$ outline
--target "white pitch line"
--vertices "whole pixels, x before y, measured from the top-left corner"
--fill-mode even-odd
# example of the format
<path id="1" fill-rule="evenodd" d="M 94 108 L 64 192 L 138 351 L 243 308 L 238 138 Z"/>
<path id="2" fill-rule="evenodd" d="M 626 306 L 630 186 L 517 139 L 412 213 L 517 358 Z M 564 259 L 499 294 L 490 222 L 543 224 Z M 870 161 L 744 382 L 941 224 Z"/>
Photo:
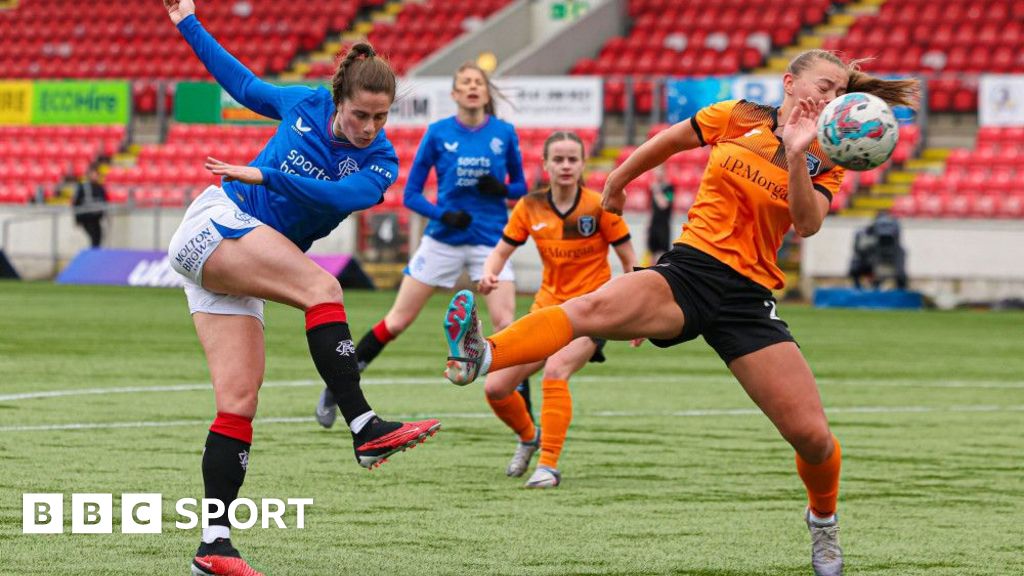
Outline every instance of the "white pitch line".
<path id="1" fill-rule="evenodd" d="M 829 414 L 891 414 L 1024 412 L 1024 405 L 1001 406 L 997 405 L 955 405 L 943 407 L 913 406 L 872 406 L 831 408 L 825 411 Z M 0 433 L 21 432 L 89 430 L 174 427 L 189 426 L 205 426 L 209 424 L 209 419 L 194 419 L 190 420 L 89 423 L 73 423 L 48 425 L 6 426 L 0 427 Z M 679 418 L 757 416 L 762 414 L 760 410 L 752 408 L 710 409 L 656 412 L 650 411 L 598 411 L 581 414 L 585 417 L 598 418 L 621 418 L 666 417 Z M 271 417 L 257 419 L 254 425 L 273 424 L 310 424 L 315 420 L 311 417 Z M 494 417 L 492 413 L 476 412 L 437 413 L 431 416 L 442 419 L 485 419 Z M 422 418 L 424 414 L 406 414 L 393 417 L 403 420 Z"/>
<path id="2" fill-rule="evenodd" d="M 1024 382 L 1020 381 L 915 380 L 907 379 L 864 379 L 821 378 L 817 381 L 821 385 L 880 387 L 908 387 L 1024 390 Z M 192 384 L 69 389 L 5 394 L 0 395 L 0 402 L 12 402 L 26 400 L 76 396 L 166 392 L 185 392 L 210 390 L 210 383 Z M 681 384 L 694 383 L 730 383 L 735 381 L 727 372 L 720 375 L 698 375 L 681 373 L 671 376 L 664 374 L 632 375 L 576 376 L 574 382 L 615 382 L 627 379 Z M 366 386 L 407 385 L 447 385 L 443 377 L 400 377 L 396 378 L 365 378 L 361 383 Z M 271 381 L 263 383 L 263 388 L 318 387 L 324 386 L 321 380 L 295 380 L 291 381 Z"/>

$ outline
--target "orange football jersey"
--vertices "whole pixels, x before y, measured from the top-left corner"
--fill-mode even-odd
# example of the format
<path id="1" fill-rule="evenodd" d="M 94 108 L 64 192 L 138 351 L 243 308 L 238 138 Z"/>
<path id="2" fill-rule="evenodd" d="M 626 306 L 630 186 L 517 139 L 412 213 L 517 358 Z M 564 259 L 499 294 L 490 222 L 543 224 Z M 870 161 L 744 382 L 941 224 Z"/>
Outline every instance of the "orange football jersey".
<path id="1" fill-rule="evenodd" d="M 786 233 L 792 225 L 788 204 L 788 167 L 783 144 L 774 132 L 778 126 L 777 109 L 740 100 L 719 102 L 699 110 L 690 120 L 702 143 L 711 146 L 711 153 L 695 200 L 688 214 L 688 220 L 676 242 L 689 245 L 713 256 L 746 277 L 770 289 L 782 288 L 785 278 L 777 263 L 777 254 Z M 839 189 L 845 170 L 831 162 L 815 139 L 806 155 L 808 168 L 814 189 L 831 199 Z"/>
<path id="2" fill-rule="evenodd" d="M 515 205 L 503 235 L 505 241 L 516 246 L 523 245 L 532 235 L 543 263 L 543 279 L 532 310 L 559 304 L 569 299 L 594 291 L 611 278 L 611 268 L 608 262 L 608 247 L 630 241 L 629 229 L 621 217 L 605 211 L 601 208 L 601 194 L 581 187 L 574 204 L 566 214 L 557 212 L 549 191 L 530 194 L 522 199 Z"/>

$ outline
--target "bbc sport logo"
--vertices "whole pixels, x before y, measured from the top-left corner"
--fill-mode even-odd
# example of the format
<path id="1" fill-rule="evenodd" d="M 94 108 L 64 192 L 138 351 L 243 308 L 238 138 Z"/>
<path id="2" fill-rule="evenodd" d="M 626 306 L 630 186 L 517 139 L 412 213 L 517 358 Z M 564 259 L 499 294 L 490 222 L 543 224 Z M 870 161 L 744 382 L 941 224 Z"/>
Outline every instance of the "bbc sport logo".
<path id="1" fill-rule="evenodd" d="M 174 529 L 186 530 L 209 526 L 210 520 L 226 515 L 232 529 L 248 530 L 259 524 L 264 530 L 273 527 L 280 529 L 304 529 L 305 508 L 313 504 L 313 498 L 262 498 L 259 502 L 246 498 L 237 498 L 227 508 L 220 500 L 184 498 L 176 501 L 174 508 L 178 519 L 173 522 Z M 73 493 L 70 500 L 71 534 L 112 534 L 114 529 L 114 495 L 109 493 Z M 120 495 L 120 531 L 125 534 L 158 534 L 163 532 L 163 496 L 155 493 L 126 493 Z M 23 534 L 59 534 L 65 531 L 65 495 L 60 493 L 24 493 L 23 498 Z"/>

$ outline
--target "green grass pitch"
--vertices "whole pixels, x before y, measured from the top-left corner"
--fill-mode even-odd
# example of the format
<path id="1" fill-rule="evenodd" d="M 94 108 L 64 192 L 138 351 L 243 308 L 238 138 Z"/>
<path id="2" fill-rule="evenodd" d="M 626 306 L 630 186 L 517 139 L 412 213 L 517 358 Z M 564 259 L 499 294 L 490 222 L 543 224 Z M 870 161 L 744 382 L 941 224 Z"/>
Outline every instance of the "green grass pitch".
<path id="1" fill-rule="evenodd" d="M 561 462 L 563 486 L 551 491 L 528 491 L 502 474 L 515 440 L 489 412 L 480 385 L 456 388 L 441 378 L 445 349 L 439 322 L 448 294 L 437 294 L 419 320 L 363 375 L 367 398 L 387 418 L 441 417 L 445 428 L 425 445 L 392 458 L 384 467 L 371 473 L 356 466 L 344 423 L 329 432 L 317 427 L 311 413 L 320 388 L 305 343 L 302 313 L 280 305 L 267 305 L 267 369 L 244 496 L 250 498 L 313 498 L 304 529 L 234 531 L 233 540 L 253 566 L 269 575 L 593 575 L 668 574 L 718 576 L 810 574 L 808 535 L 800 517 L 806 500 L 790 450 L 702 340 L 667 350 L 611 343 L 606 364 L 588 366 L 573 381 L 575 417 Z M 204 361 L 180 291 L 0 282 L 0 574 L 76 575 L 187 574 L 199 530 L 175 530 L 174 501 L 201 495 L 200 453 L 214 410 Z M 784 304 L 778 313 L 789 322 L 817 376 L 827 411 L 844 453 L 840 515 L 848 575 L 1024 575 L 1024 318 L 1021 313 L 824 311 Z M 113 535 L 71 535 L 70 494 L 98 492 L 117 495 L 138 492 L 164 494 L 162 535 L 122 535 L 117 515 Z M 22 535 L 22 493 L 65 493 L 64 535 Z M 350 291 L 345 300 L 356 338 L 384 314 L 395 294 Z"/>

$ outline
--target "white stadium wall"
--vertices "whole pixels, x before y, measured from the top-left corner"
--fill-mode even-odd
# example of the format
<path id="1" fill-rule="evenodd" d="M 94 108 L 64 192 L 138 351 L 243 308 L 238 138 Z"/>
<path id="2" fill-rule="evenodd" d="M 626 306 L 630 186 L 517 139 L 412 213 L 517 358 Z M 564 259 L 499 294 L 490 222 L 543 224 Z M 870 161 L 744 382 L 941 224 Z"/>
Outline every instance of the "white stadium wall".
<path id="1" fill-rule="evenodd" d="M 911 286 L 934 298 L 955 302 L 990 302 L 1010 298 L 1024 298 L 1024 222 L 988 220 L 934 220 L 906 219 L 902 221 L 902 241 L 908 253 L 907 265 Z M 19 206 L 0 206 L 0 230 L 8 229 L 2 249 L 24 279 L 51 279 L 76 253 L 88 247 L 85 233 L 74 225 L 70 210 Z M 816 284 L 845 282 L 855 232 L 869 223 L 863 218 L 828 218 L 818 235 L 801 240 L 801 289 L 809 296 Z M 145 250 L 164 250 L 184 211 L 180 208 L 163 210 L 137 209 L 131 213 L 113 213 L 109 219 L 105 244 L 112 247 Z M 512 256 L 520 292 L 534 292 L 540 285 L 541 265 L 533 243 L 529 242 Z M 356 246 L 356 218 L 350 218 L 329 236 L 314 244 L 311 253 L 353 253 Z M 647 214 L 630 213 L 626 218 L 632 232 L 633 244 L 638 257 L 642 259 L 646 249 Z M 620 265 L 614 254 L 609 255 L 613 268 L 617 273 Z M 672 230 L 678 230 L 683 218 L 677 214 Z"/>

